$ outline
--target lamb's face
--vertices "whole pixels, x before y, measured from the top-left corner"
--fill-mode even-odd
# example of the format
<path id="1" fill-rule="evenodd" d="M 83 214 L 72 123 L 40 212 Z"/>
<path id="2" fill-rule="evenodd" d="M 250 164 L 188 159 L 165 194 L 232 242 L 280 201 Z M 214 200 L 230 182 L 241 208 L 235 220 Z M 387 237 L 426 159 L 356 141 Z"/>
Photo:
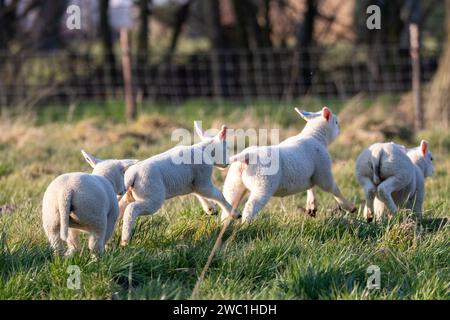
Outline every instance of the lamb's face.
<path id="1" fill-rule="evenodd" d="M 308 122 L 305 128 L 308 128 L 308 130 L 316 131 L 322 131 L 327 139 L 328 144 L 332 142 L 336 139 L 340 132 L 338 118 L 336 115 L 334 115 L 328 107 L 324 106 L 321 111 L 316 112 L 312 112 L 302 111 L 296 108 L 295 109 L 300 115 L 304 119 Z"/>
<path id="2" fill-rule="evenodd" d="M 112 184 L 114 189 L 115 193 L 119 195 L 123 195 L 126 191 L 124 181 L 124 175 L 126 170 L 132 165 L 139 161 L 134 159 L 116 160 L 101 160 L 89 154 L 82 150 L 82 153 L 86 161 L 90 164 L 93 169 L 92 174 L 106 177 Z"/>
<path id="3" fill-rule="evenodd" d="M 124 179 L 124 174 L 126 169 L 122 164 L 121 160 L 105 160 L 96 164 L 93 169 L 92 174 L 103 176 L 109 179 L 113 185 L 116 194 L 122 195 L 126 192 L 125 188 Z"/>
<path id="4" fill-rule="evenodd" d="M 425 159 L 425 174 L 424 172 L 425 177 L 429 177 L 433 175 L 434 171 L 433 164 L 433 157 L 431 152 L 428 152 L 426 156 L 424 157 Z"/>
<path id="5" fill-rule="evenodd" d="M 434 171 L 433 164 L 433 157 L 431 151 L 430 151 L 428 146 L 428 142 L 424 140 L 422 140 L 420 145 L 419 148 L 421 153 L 423 157 L 424 171 L 424 175 L 425 177 L 429 177 L 433 175 Z"/>
<path id="6" fill-rule="evenodd" d="M 407 154 L 413 162 L 417 163 L 423 171 L 424 177 L 428 177 L 432 176 L 434 172 L 433 161 L 433 157 L 431 152 L 429 149 L 428 143 L 426 140 L 422 140 L 419 146 L 408 150 Z"/>
<path id="7" fill-rule="evenodd" d="M 331 132 L 330 139 L 329 143 L 333 142 L 336 139 L 340 132 L 339 124 L 337 116 L 332 114 L 330 121 L 329 120 L 328 124 L 330 128 L 329 131 Z"/>
<path id="8" fill-rule="evenodd" d="M 228 166 L 229 162 L 229 158 L 230 148 L 228 143 L 226 139 L 227 132 L 227 128 L 224 124 L 219 132 L 214 136 L 206 134 L 198 125 L 198 123 L 194 123 L 196 132 L 200 137 L 202 141 L 208 143 L 208 146 L 205 150 L 210 153 L 214 164 L 216 166 L 224 168 Z"/>

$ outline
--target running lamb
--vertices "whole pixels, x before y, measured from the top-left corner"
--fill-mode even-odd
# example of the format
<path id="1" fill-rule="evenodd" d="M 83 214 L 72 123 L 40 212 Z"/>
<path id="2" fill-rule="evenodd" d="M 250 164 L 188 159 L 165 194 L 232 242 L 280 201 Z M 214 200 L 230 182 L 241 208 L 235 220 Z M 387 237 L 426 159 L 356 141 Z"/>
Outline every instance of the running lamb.
<path id="1" fill-rule="evenodd" d="M 212 182 L 213 165 L 225 167 L 228 162 L 228 146 L 226 140 L 227 129 L 224 125 L 216 136 L 210 136 L 204 133 L 195 123 L 196 132 L 201 137 L 201 142 L 190 146 L 177 146 L 163 153 L 156 155 L 129 168 L 125 174 L 125 185 L 127 193 L 120 202 L 120 214 L 123 220 L 121 245 L 125 246 L 129 243 L 137 217 L 141 215 L 150 215 L 159 210 L 165 200 L 177 196 L 193 193 L 197 195 L 202 204 L 212 201 L 217 203 L 229 216 L 239 216 L 238 211 L 233 212 L 231 206 L 225 199 L 222 193 Z"/>
<path id="2" fill-rule="evenodd" d="M 119 212 L 117 196 L 124 194 L 125 190 L 123 178 L 126 169 L 137 162 L 137 160 L 100 160 L 82 150 L 82 153 L 86 160 L 93 168 L 92 174 L 78 172 L 62 174 L 52 181 L 45 192 L 43 199 L 42 210 L 43 227 L 52 248 L 60 255 L 63 250 L 63 241 L 67 241 L 68 249 L 65 254 L 69 256 L 80 249 L 79 236 L 81 231 L 89 233 L 89 247 L 91 254 L 95 256 L 103 252 L 105 245 L 112 234 Z"/>
<path id="3" fill-rule="evenodd" d="M 362 151 L 356 162 L 356 176 L 359 184 L 363 187 L 366 199 L 366 204 L 364 210 L 364 215 L 368 222 L 372 222 L 374 214 L 377 220 L 381 218 L 384 211 L 385 204 L 391 215 L 396 213 L 401 205 L 405 205 L 406 209 L 411 209 L 416 215 L 419 220 L 422 216 L 423 204 L 425 193 L 425 178 L 431 176 L 433 173 L 432 155 L 429 149 L 427 141 L 422 140 L 418 147 L 408 149 L 401 145 L 396 144 L 392 142 L 388 143 L 377 143 Z"/>
<path id="4" fill-rule="evenodd" d="M 237 208 L 246 191 L 250 191 L 249 197 L 242 214 L 242 222 L 250 222 L 267 203 L 272 196 L 282 197 L 307 190 L 307 197 L 306 210 L 311 216 L 315 216 L 317 209 L 316 197 L 314 187 L 317 186 L 324 190 L 333 194 L 340 207 L 353 213 L 356 209 L 353 203 L 344 198 L 334 180 L 331 169 L 332 163 L 327 147 L 339 134 L 338 118 L 325 106 L 321 111 L 313 113 L 295 109 L 303 119 L 307 121 L 305 128 L 297 135 L 289 138 L 277 145 L 247 148 L 230 159 L 231 164 L 223 188 L 224 196 L 233 208 Z M 268 165 L 274 167 L 274 160 L 277 170 L 267 170 Z M 227 217 L 226 212 L 222 214 L 222 220 Z"/>

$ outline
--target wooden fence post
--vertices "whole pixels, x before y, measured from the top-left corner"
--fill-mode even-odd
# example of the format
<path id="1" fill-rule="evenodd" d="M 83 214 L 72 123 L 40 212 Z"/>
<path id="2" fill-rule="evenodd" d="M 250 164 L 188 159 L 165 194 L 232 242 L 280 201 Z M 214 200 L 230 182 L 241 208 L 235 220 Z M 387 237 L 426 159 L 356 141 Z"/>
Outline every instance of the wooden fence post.
<path id="1" fill-rule="evenodd" d="M 120 42 L 122 54 L 122 63 L 124 86 L 124 91 L 126 107 L 126 116 L 128 120 L 132 120 L 136 119 L 137 114 L 135 97 L 134 92 L 132 75 L 131 60 L 130 53 L 129 34 L 127 28 L 120 28 Z"/>

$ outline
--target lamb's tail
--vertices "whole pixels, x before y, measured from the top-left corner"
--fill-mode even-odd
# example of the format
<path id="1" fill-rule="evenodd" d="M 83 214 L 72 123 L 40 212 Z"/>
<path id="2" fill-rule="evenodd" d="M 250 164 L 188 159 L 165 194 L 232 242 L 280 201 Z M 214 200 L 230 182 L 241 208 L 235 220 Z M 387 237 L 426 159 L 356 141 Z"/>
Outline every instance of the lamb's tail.
<path id="1" fill-rule="evenodd" d="M 379 150 L 374 152 L 372 155 L 371 162 L 372 160 L 373 178 L 373 182 L 375 185 L 379 185 L 381 181 L 380 174 L 381 176 L 380 170 L 382 157 L 383 155 L 383 150 L 381 149 Z"/>
<path id="2" fill-rule="evenodd" d="M 70 191 L 69 194 L 65 194 L 61 196 L 58 200 L 58 208 L 60 216 L 60 238 L 65 241 L 66 241 L 68 236 L 69 222 L 71 209 L 72 198 L 72 194 Z"/>
<path id="3" fill-rule="evenodd" d="M 135 181 L 136 177 L 136 173 L 130 169 L 125 172 L 124 179 L 125 188 L 127 191 L 131 188 L 133 188 Z"/>

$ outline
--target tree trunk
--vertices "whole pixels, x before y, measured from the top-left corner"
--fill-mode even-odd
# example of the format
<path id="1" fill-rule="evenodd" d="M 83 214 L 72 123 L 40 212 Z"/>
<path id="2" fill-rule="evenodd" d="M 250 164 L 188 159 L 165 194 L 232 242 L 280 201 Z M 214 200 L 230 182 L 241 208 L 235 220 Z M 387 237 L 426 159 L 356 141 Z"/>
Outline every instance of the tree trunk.
<path id="1" fill-rule="evenodd" d="M 301 61 L 300 62 L 302 69 L 301 78 L 300 80 L 303 94 L 307 93 L 312 83 L 312 79 L 311 52 L 311 48 L 313 44 L 314 26 L 315 19 L 318 13 L 317 4 L 317 0 L 307 0 L 308 6 L 307 11 L 305 15 L 304 21 L 301 26 L 299 32 L 299 37 L 298 42 L 299 48 Z"/>
<path id="2" fill-rule="evenodd" d="M 244 9 L 242 0 L 233 0 L 232 2 L 235 16 L 236 18 L 236 29 L 238 36 L 240 49 L 241 48 L 249 49 L 249 37 L 246 24 L 246 14 Z"/>
<path id="3" fill-rule="evenodd" d="M 147 96 L 146 74 L 147 66 L 149 51 L 149 34 L 150 36 L 149 27 L 149 3 L 151 6 L 152 0 L 139 0 L 140 17 L 139 22 L 138 46 L 137 69 L 137 82 L 143 96 Z"/>
<path id="4" fill-rule="evenodd" d="M 431 82 L 426 105 L 427 125 L 430 127 L 443 126 L 447 129 L 449 128 L 450 120 L 450 72 L 449 74 L 450 66 L 450 0 L 446 0 L 446 19 L 447 41 L 439 63 L 439 67 Z"/>
<path id="5" fill-rule="evenodd" d="M 66 8 L 66 1 L 64 0 L 57 1 L 45 0 L 40 3 L 37 20 L 34 29 L 34 39 L 36 42 L 36 48 L 43 50 L 51 50 L 59 48 L 62 44 L 60 33 L 60 24 L 62 16 Z"/>
<path id="6" fill-rule="evenodd" d="M 105 75 L 109 77 L 109 83 L 112 87 L 114 92 L 117 84 L 117 76 L 116 61 L 113 49 L 113 38 L 109 22 L 108 10 L 109 6 L 109 0 L 100 0 L 100 33 L 101 41 L 103 48 L 104 61 L 106 66 L 106 70 Z"/>
<path id="7" fill-rule="evenodd" d="M 264 13 L 265 23 L 263 28 L 263 32 L 264 46 L 267 47 L 273 47 L 271 37 L 272 27 L 270 17 L 270 0 L 264 0 Z"/>
<path id="8" fill-rule="evenodd" d="M 189 16 L 189 9 L 191 5 L 192 1 L 193 0 L 189 0 L 184 4 L 181 5 L 176 14 L 175 21 L 174 29 L 172 35 L 169 48 L 166 54 L 166 56 L 165 61 L 170 62 L 172 59 L 173 54 L 175 51 L 182 28 L 184 24 Z"/>
<path id="9" fill-rule="evenodd" d="M 206 24 L 211 44 L 211 63 L 213 87 L 213 94 L 214 98 L 220 101 L 222 97 L 226 95 L 225 81 L 225 72 L 224 68 L 225 64 L 225 58 L 222 50 L 226 48 L 225 37 L 223 33 L 223 29 L 221 23 L 220 5 L 218 0 L 203 0 L 204 12 L 206 20 Z"/>

